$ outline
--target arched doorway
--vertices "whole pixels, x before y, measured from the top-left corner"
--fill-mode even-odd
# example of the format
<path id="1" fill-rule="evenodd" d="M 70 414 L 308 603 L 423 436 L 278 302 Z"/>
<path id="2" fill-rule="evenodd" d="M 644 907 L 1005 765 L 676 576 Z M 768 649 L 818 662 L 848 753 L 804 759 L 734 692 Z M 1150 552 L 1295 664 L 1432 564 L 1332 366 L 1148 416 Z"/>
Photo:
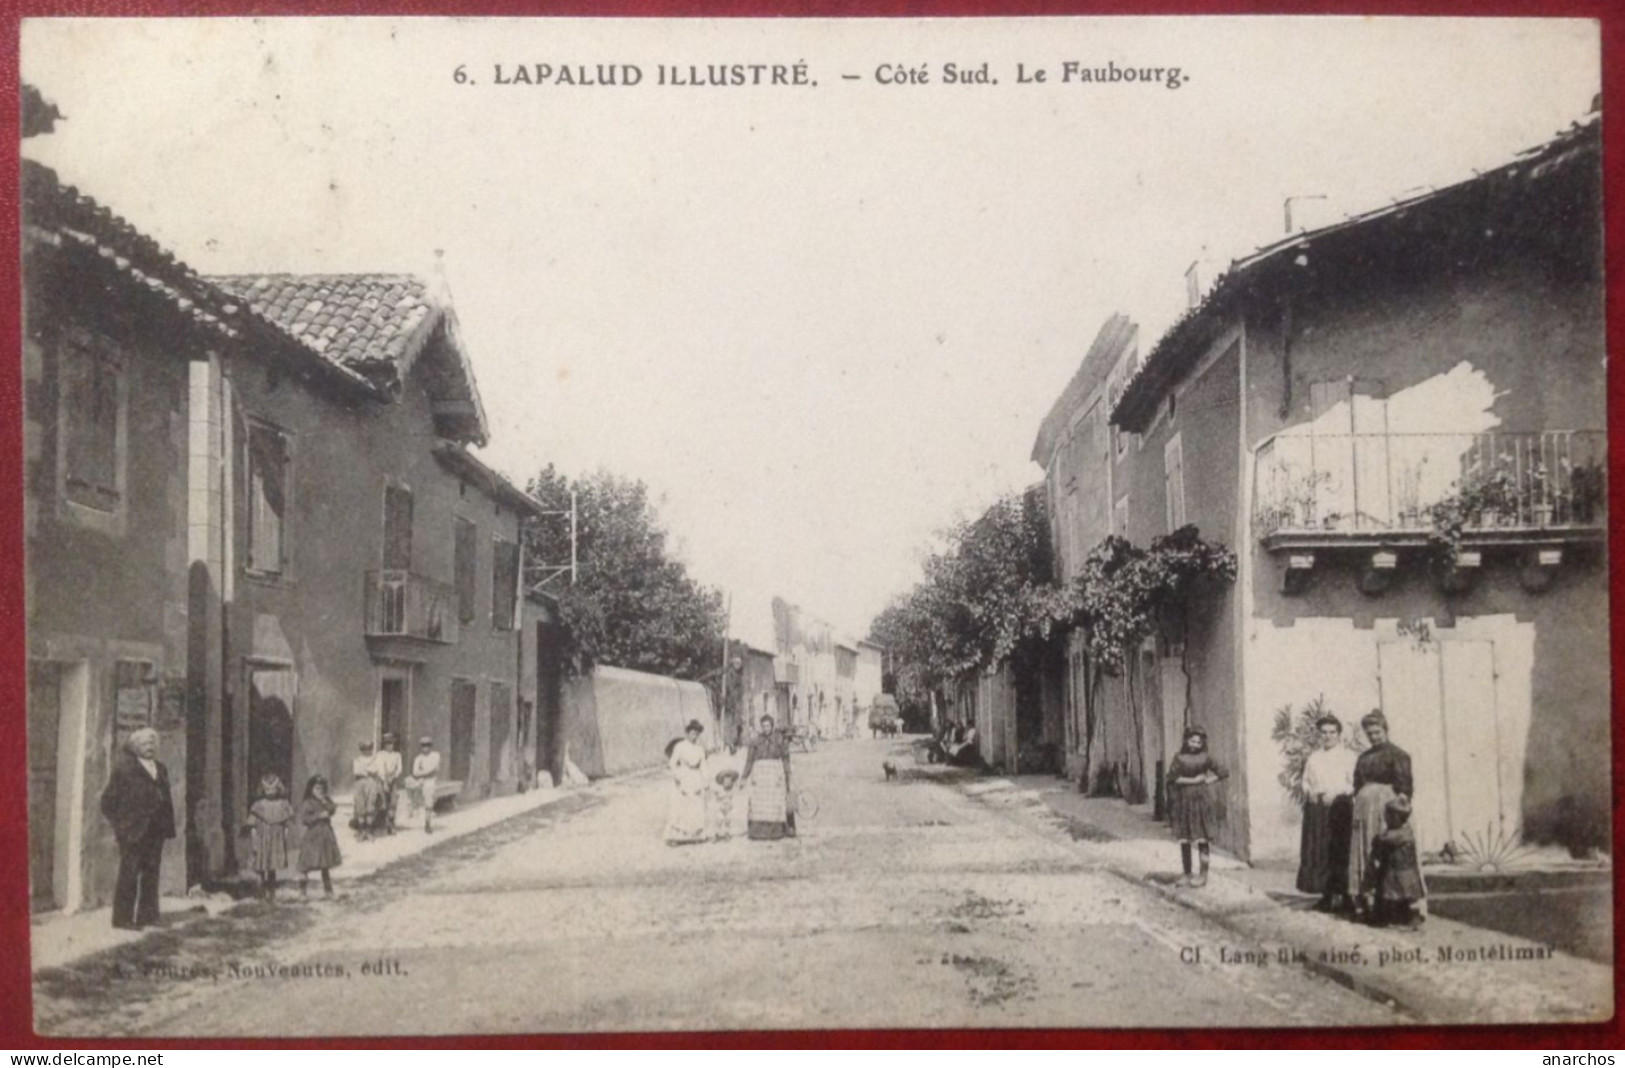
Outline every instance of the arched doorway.
<path id="1" fill-rule="evenodd" d="M 259 795 L 260 783 L 265 774 L 275 774 L 280 778 L 289 797 L 297 797 L 299 786 L 294 781 L 294 676 L 290 667 L 256 667 L 251 670 L 250 677 L 246 794 L 245 805 Z"/>

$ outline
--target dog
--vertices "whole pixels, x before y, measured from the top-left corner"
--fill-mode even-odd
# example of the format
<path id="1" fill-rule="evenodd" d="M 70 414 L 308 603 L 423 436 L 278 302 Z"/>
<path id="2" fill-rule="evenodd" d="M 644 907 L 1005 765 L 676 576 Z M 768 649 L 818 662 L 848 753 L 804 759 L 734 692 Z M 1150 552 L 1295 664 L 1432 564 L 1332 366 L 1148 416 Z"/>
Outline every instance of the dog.
<path id="1" fill-rule="evenodd" d="M 882 763 L 885 781 L 891 781 L 897 777 L 897 767 L 891 760 L 887 760 Z"/>

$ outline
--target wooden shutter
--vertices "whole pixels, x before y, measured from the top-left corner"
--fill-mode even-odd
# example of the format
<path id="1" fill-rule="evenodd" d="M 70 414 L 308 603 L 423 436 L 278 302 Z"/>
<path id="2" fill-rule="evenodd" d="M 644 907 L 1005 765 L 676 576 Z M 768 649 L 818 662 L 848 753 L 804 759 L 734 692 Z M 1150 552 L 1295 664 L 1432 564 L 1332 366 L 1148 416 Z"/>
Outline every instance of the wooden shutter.
<path id="1" fill-rule="evenodd" d="M 475 523 L 458 516 L 455 523 L 454 546 L 454 574 L 458 600 L 460 621 L 465 624 L 474 621 L 476 614 L 478 529 Z"/>
<path id="2" fill-rule="evenodd" d="M 412 564 L 412 524 L 413 498 L 410 490 L 402 486 L 386 485 L 384 505 L 384 552 L 383 567 L 387 570 L 410 571 Z"/>
<path id="3" fill-rule="evenodd" d="M 452 780 L 466 783 L 471 769 L 477 692 L 475 682 L 454 679 L 451 685 L 450 776 Z"/>
<path id="4" fill-rule="evenodd" d="M 494 541 L 493 564 L 493 602 L 492 618 L 493 628 L 497 630 L 513 630 L 513 620 L 516 603 L 519 561 L 519 545 L 497 537 Z"/>
<path id="5" fill-rule="evenodd" d="M 275 574 L 283 571 L 288 459 L 287 437 L 273 428 L 253 423 L 249 428 L 249 472 L 250 494 L 249 539 L 249 567 L 256 571 Z"/>
<path id="6" fill-rule="evenodd" d="M 115 511 L 120 499 L 117 458 L 122 368 L 114 353 L 78 338 L 66 344 L 61 365 L 63 402 L 65 493 L 71 502 L 106 511 Z"/>

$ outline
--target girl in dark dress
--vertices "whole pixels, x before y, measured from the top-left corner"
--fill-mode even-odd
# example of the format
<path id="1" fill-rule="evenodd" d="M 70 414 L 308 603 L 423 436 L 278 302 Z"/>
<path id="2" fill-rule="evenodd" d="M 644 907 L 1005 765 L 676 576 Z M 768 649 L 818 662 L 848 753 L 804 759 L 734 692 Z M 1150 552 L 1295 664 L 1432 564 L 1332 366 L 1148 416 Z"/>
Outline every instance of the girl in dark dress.
<path id="1" fill-rule="evenodd" d="M 1395 924 L 1416 928 L 1421 922 L 1421 906 L 1427 896 L 1421 874 L 1414 832 L 1408 825 L 1411 807 L 1408 797 L 1400 796 L 1388 801 L 1384 811 L 1386 827 L 1372 842 L 1369 871 L 1374 900 L 1371 922 L 1376 926 Z"/>
<path id="2" fill-rule="evenodd" d="M 1192 726 L 1185 730 L 1183 748 L 1173 759 L 1168 775 L 1170 819 L 1180 844 L 1183 873 L 1180 884 L 1199 888 L 1206 885 L 1210 863 L 1210 841 L 1218 829 L 1220 813 L 1217 783 L 1228 774 L 1207 751 L 1207 733 L 1202 727 Z M 1200 860 L 1199 875 L 1192 876 L 1192 842 L 1196 844 Z"/>
<path id="3" fill-rule="evenodd" d="M 1355 906 L 1357 915 L 1369 916 L 1372 900 L 1367 873 L 1373 841 L 1386 827 L 1384 812 L 1387 803 L 1398 797 L 1411 798 L 1413 791 L 1410 755 L 1388 740 L 1386 719 L 1379 710 L 1373 710 L 1360 721 L 1371 745 L 1357 759 L 1353 779 L 1354 796 L 1349 854 L 1348 889 L 1356 895 Z"/>
<path id="4" fill-rule="evenodd" d="M 309 872 L 320 871 L 325 897 L 332 898 L 333 892 L 330 869 L 341 864 L 342 858 L 331 822 L 336 806 L 330 796 L 327 780 L 317 774 L 308 780 L 299 812 L 299 819 L 304 829 L 299 851 L 300 889 L 302 897 L 307 893 Z"/>

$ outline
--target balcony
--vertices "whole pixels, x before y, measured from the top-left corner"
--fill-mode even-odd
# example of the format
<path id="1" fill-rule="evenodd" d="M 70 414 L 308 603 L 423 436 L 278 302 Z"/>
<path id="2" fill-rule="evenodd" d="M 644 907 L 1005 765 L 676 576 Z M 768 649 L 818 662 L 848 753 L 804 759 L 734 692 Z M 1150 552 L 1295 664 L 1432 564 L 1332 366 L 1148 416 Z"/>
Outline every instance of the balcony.
<path id="1" fill-rule="evenodd" d="M 1255 530 L 1267 549 L 1274 551 L 1323 547 L 1382 547 L 1425 544 L 1443 524 L 1459 523 L 1462 544 L 1544 544 L 1600 539 L 1605 526 L 1605 439 L 1601 431 L 1562 430 L 1523 433 L 1435 434 L 1282 434 L 1269 441 L 1255 454 Z"/>
<path id="2" fill-rule="evenodd" d="M 459 641 L 460 631 L 456 592 L 453 586 L 404 570 L 368 570 L 365 577 L 365 635 L 370 638 L 401 638 L 427 642 L 451 644 Z"/>

